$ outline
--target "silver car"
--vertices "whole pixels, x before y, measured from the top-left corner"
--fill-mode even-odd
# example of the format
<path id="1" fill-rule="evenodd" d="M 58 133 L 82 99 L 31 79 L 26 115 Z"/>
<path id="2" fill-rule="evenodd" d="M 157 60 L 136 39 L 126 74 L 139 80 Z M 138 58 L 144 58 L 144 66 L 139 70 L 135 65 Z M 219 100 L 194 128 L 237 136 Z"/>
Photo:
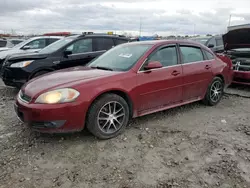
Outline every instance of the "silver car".
<path id="1" fill-rule="evenodd" d="M 2 65 L 2 64 L 7 56 L 14 55 L 12 54 L 17 54 L 28 53 L 37 52 L 45 47 L 58 40 L 65 37 L 59 36 L 41 36 L 37 37 L 33 37 L 18 44 L 14 46 L 13 47 L 3 51 L 0 51 L 0 69 Z"/>

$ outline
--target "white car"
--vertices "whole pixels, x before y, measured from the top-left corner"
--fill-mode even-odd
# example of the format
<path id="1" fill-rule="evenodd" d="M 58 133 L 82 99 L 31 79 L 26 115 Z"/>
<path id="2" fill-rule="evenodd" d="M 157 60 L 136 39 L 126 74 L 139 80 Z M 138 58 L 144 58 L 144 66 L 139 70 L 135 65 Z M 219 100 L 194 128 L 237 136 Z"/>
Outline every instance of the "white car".
<path id="1" fill-rule="evenodd" d="M 34 37 L 24 41 L 16 45 L 11 48 L 7 49 L 3 51 L 0 50 L 0 69 L 2 65 L 2 64 L 7 56 L 11 55 L 16 54 L 28 53 L 37 52 L 50 44 L 64 37 L 60 36 L 41 36 L 39 37 Z"/>
<path id="2" fill-rule="evenodd" d="M 10 40 L 2 39 L 0 39 L 0 52 L 3 51 L 7 50 L 15 46 L 13 43 L 12 44 Z"/>

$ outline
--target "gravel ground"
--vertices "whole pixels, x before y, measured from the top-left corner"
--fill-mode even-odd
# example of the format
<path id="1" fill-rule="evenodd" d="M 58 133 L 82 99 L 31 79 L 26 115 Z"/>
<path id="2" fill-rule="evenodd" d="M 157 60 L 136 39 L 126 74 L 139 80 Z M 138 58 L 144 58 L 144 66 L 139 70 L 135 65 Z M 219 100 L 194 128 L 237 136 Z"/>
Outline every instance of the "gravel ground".
<path id="1" fill-rule="evenodd" d="M 86 131 L 80 133 L 51 135 L 34 133 L 18 122 L 15 116 L 13 108 L 14 97 L 17 92 L 12 89 L 0 89 L 0 152 L 0 188 L 33 188 L 37 187 L 46 188 L 57 187 L 102 188 L 145 188 L 149 187 L 162 188 L 197 188 L 210 187 L 233 188 L 250 188 L 250 117 L 249 113 L 250 105 L 249 95 L 250 91 L 246 89 L 237 91 L 236 95 L 225 95 L 220 103 L 214 107 L 209 107 L 196 103 L 135 119 L 131 123 L 124 134 L 110 140 L 102 141 L 96 139 Z M 231 88 L 226 92 L 234 94 L 237 88 Z M 239 93 L 246 97 L 239 97 Z"/>
<path id="2" fill-rule="evenodd" d="M 4 84 L 0 78 L 0 88 L 3 88 L 4 86 Z"/>

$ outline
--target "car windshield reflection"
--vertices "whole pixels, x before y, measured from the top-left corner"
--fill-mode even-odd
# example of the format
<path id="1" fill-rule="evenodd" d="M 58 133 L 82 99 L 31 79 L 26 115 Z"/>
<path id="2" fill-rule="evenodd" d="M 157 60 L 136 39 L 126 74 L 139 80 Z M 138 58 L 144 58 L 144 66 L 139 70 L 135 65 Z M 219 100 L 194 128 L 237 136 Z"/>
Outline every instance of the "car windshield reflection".
<path id="1" fill-rule="evenodd" d="M 124 44 L 116 47 L 108 51 L 96 59 L 91 62 L 88 66 L 92 68 L 100 68 L 108 70 L 125 71 L 126 71 L 132 68 L 136 63 L 152 46 L 153 45 L 145 44 Z"/>

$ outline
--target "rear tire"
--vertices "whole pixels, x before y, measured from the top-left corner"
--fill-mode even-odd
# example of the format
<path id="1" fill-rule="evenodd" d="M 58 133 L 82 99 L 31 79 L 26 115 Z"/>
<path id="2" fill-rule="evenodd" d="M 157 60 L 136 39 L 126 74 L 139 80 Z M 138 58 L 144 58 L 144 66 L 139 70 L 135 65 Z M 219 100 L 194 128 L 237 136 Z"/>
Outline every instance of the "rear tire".
<path id="1" fill-rule="evenodd" d="M 129 107 L 127 103 L 121 96 L 114 94 L 105 94 L 102 96 L 92 104 L 88 112 L 87 117 L 86 125 L 88 130 L 95 136 L 100 139 L 108 139 L 113 138 L 117 136 L 123 132 L 128 124 L 129 120 Z"/>
<path id="2" fill-rule="evenodd" d="M 203 103 L 210 106 L 213 106 L 219 103 L 223 95 L 224 89 L 224 84 L 223 80 L 219 77 L 215 77 L 212 81 L 208 88 L 205 96 L 203 100 Z"/>

